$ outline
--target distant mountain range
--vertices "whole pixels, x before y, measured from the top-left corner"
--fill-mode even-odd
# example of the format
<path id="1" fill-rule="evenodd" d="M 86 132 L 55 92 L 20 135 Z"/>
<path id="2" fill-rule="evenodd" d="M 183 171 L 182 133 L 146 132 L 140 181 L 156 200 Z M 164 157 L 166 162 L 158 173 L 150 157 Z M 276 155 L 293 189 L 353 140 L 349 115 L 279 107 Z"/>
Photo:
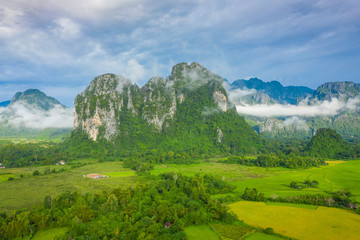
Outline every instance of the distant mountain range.
<path id="1" fill-rule="evenodd" d="M 73 110 L 63 105 L 54 98 L 48 96 L 39 90 L 35 89 L 30 89 L 23 92 L 16 93 L 10 102 L 6 101 L 0 109 L 0 137 L 11 138 L 49 139 L 57 139 L 69 134 L 72 129 L 73 123 Z"/>
<path id="2" fill-rule="evenodd" d="M 281 103 L 296 104 L 298 103 L 299 99 L 302 99 L 314 93 L 314 90 L 307 87 L 302 87 L 292 86 L 284 87 L 281 83 L 277 81 L 265 82 L 257 78 L 252 78 L 248 80 L 237 80 L 231 83 L 231 89 L 254 89 L 258 93 L 264 94 L 270 97 L 272 103 L 275 102 Z"/>
<path id="3" fill-rule="evenodd" d="M 244 115 L 249 123 L 263 136 L 273 138 L 291 138 L 300 139 L 309 138 L 315 133 L 317 129 L 326 127 L 334 129 L 338 132 L 346 139 L 352 141 L 359 141 L 360 137 L 360 115 L 359 111 L 360 101 L 360 85 L 352 82 L 332 82 L 324 83 L 315 90 L 305 87 L 291 86 L 285 87 L 276 81 L 266 83 L 256 77 L 248 80 L 239 80 L 232 82 L 228 88 L 229 94 L 233 99 L 239 113 Z"/>

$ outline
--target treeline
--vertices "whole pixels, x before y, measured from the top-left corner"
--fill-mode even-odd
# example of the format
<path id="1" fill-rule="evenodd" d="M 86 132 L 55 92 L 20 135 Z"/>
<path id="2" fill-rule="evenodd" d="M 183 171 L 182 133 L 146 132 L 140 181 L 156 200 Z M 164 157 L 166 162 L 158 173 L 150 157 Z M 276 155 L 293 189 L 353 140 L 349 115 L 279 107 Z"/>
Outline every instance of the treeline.
<path id="1" fill-rule="evenodd" d="M 343 208 L 347 208 L 352 209 L 360 215 L 360 210 L 359 206 L 357 202 L 350 198 L 354 195 L 349 191 L 337 191 L 330 194 L 332 195 L 318 194 L 310 194 L 302 195 L 291 197 L 274 197 L 266 198 L 263 193 L 260 193 L 257 189 L 253 188 L 246 188 L 242 196 L 241 196 L 244 200 L 253 201 L 262 201 L 281 202 L 301 204 L 307 204 L 312 205 L 334 207 Z"/>
<path id="2" fill-rule="evenodd" d="M 223 163 L 238 164 L 249 166 L 270 167 L 298 168 L 302 167 L 305 168 L 318 166 L 326 164 L 323 159 L 316 158 L 307 156 L 307 157 L 300 156 L 293 153 L 291 153 L 288 155 L 283 154 L 279 154 L 275 154 L 261 155 L 256 158 L 257 159 L 252 159 L 246 158 L 242 156 L 232 156 L 227 159 L 223 161 Z"/>
<path id="3" fill-rule="evenodd" d="M 229 224 L 237 219 L 227 211 L 226 207 L 219 202 L 210 198 L 210 194 L 231 192 L 233 188 L 226 183 L 211 176 L 203 176 L 187 177 L 175 174 L 165 174 L 160 176 L 154 181 L 146 185 L 122 189 L 115 189 L 107 193 L 81 195 L 75 192 L 68 192 L 55 197 L 45 196 L 44 203 L 33 210 L 24 210 L 14 211 L 9 214 L 0 213 L 0 239 L 22 238 L 28 236 L 32 236 L 39 230 L 49 227 L 68 227 L 68 232 L 58 239 L 166 239 L 187 239 L 183 231 L 185 226 L 203 224 L 218 220 Z"/>
<path id="4" fill-rule="evenodd" d="M 30 143 L 22 144 L 9 144 L 0 146 L 0 161 L 4 167 L 21 167 L 35 165 L 47 165 L 54 164 L 62 160 L 68 160 L 68 154 L 61 150 L 56 144 L 52 143 L 42 143 L 40 144 Z"/>

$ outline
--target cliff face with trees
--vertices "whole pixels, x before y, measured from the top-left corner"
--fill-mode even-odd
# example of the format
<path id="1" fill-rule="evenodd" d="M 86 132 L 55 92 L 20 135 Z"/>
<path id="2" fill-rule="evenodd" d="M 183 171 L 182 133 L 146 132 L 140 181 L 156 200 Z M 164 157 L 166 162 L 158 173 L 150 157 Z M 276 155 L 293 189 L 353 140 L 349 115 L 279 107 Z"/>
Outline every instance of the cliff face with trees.
<path id="1" fill-rule="evenodd" d="M 194 151 L 205 153 L 210 152 L 234 152 L 238 153 L 253 152 L 263 148 L 263 141 L 253 129 L 237 114 L 235 109 L 230 103 L 221 77 L 211 72 L 197 63 L 188 64 L 181 63 L 174 66 L 170 75 L 165 79 L 158 77 L 152 78 L 141 88 L 122 77 L 111 74 L 104 74 L 94 79 L 86 90 L 77 96 L 75 102 L 75 129 L 73 134 L 78 136 L 84 134 L 93 141 L 111 143 L 124 150 L 141 150 L 154 148 L 166 151 L 172 150 L 189 152 Z"/>

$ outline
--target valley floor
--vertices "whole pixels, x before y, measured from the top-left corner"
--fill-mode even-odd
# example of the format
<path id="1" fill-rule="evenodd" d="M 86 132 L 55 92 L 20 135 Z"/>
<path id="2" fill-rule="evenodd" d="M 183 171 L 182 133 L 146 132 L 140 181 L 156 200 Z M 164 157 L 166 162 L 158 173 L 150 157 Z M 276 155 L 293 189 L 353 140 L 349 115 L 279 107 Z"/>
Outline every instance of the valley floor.
<path id="1" fill-rule="evenodd" d="M 240 196 L 246 187 L 255 188 L 264 193 L 266 197 L 277 196 L 297 196 L 305 194 L 327 194 L 339 190 L 350 190 L 355 200 L 360 201 L 360 161 L 329 161 L 327 166 L 305 169 L 265 168 L 220 163 L 222 159 L 208 159 L 195 164 L 184 165 L 168 164 L 160 164 L 150 171 L 151 176 L 169 172 L 192 176 L 199 173 L 212 174 L 232 184 L 236 188 L 232 196 Z M 4 169 L 0 169 L 0 211 L 9 211 L 22 208 L 30 208 L 36 204 L 42 203 L 45 196 L 54 196 L 66 191 L 77 191 L 81 193 L 92 192 L 99 192 L 117 187 L 124 187 L 144 183 L 151 181 L 151 177 L 138 176 L 134 171 L 123 167 L 121 162 L 99 162 L 94 159 L 83 159 L 72 165 Z M 230 205 L 231 209 L 246 223 L 261 229 L 272 227 L 276 233 L 300 239 L 360 239 L 360 216 L 346 210 L 332 208 L 304 206 L 298 205 L 294 206 L 274 203 L 266 205 L 265 203 L 241 201 Z M 291 181 L 303 181 L 308 178 L 319 182 L 318 188 L 294 189 L 289 186 Z M 218 239 L 213 229 L 206 225 L 200 229 L 210 236 L 205 239 Z M 94 173 L 110 176 L 109 178 L 97 179 L 86 178 L 82 175 Z M 255 235 L 249 235 L 247 239 L 264 239 L 260 232 Z M 191 237 L 195 230 L 189 228 L 185 230 L 190 240 L 197 237 Z M 35 170 L 41 172 L 40 176 L 32 176 Z M 212 196 L 214 199 L 226 196 L 220 194 Z M 50 169 L 55 169 L 55 173 L 51 173 Z M 309 237 L 309 232 L 314 238 Z M 13 180 L 8 180 L 10 176 Z"/>

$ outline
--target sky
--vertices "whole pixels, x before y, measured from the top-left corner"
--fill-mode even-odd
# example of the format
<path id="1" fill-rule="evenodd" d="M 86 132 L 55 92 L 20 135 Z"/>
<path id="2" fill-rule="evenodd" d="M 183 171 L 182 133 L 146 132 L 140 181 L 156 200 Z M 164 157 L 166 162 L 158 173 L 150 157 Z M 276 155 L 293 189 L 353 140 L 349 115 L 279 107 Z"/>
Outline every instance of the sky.
<path id="1" fill-rule="evenodd" d="M 265 81 L 278 80 L 284 85 L 307 86 L 314 89 L 326 81 L 349 81 L 360 83 L 360 0 L 184 0 L 171 1 L 165 0 L 17 0 L 0 0 L 0 101 L 10 100 L 16 92 L 32 88 L 37 88 L 68 106 L 72 107 L 75 96 L 85 89 L 96 76 L 106 73 L 115 73 L 130 79 L 141 86 L 153 76 L 168 76 L 173 65 L 182 62 L 197 62 L 230 81 L 257 77 Z"/>

